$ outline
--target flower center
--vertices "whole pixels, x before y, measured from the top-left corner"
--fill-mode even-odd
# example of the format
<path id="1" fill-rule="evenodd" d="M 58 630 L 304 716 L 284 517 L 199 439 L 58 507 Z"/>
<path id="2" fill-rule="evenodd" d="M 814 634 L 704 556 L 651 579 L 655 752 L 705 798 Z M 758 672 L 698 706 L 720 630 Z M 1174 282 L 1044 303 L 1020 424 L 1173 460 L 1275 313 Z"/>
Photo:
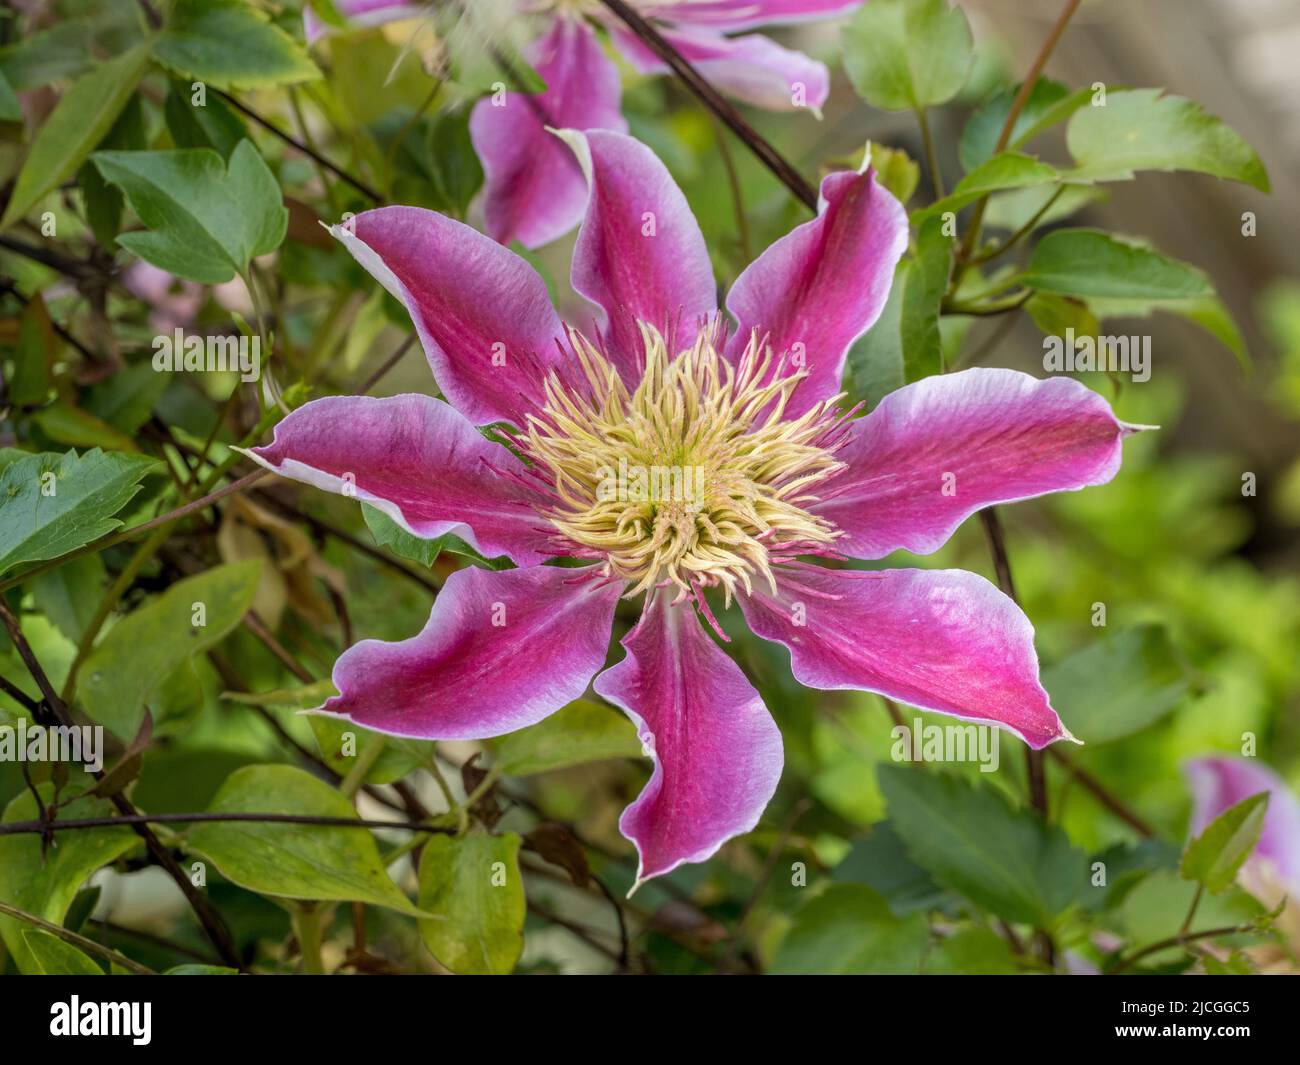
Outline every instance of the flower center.
<path id="1" fill-rule="evenodd" d="M 791 395 L 806 373 L 788 373 L 756 335 L 735 364 L 719 355 L 715 330 L 705 329 L 693 345 L 673 358 L 661 333 L 643 323 L 644 373 L 631 393 L 617 371 L 585 337 L 573 331 L 569 340 L 582 372 L 580 380 L 565 382 L 553 371 L 546 383 L 546 403 L 518 442 L 551 493 L 543 512 L 556 531 L 555 539 L 566 555 L 604 560 L 606 575 L 631 582 L 630 596 L 655 586 L 676 585 L 683 597 L 720 584 L 729 603 L 738 585 L 749 591 L 757 574 L 772 582 L 771 564 L 800 554 L 825 553 L 840 533 L 831 522 L 807 511 L 817 498 L 812 489 L 844 466 L 833 457 L 846 435 L 836 396 L 791 419 L 784 415 Z"/>

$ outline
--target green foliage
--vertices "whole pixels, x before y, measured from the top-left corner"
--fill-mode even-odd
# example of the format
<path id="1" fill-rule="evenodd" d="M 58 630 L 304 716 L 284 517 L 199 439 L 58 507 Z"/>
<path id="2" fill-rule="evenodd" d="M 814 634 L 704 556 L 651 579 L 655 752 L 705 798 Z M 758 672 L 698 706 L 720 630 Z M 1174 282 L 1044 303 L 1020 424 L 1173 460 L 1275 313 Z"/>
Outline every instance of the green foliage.
<path id="1" fill-rule="evenodd" d="M 950 6 L 948 0 L 875 0 L 862 7 L 844 32 L 844 58 L 846 70 L 857 92 L 871 106 L 892 110 L 915 109 L 947 102 L 960 91 L 966 80 L 973 56 L 973 44 L 969 25 L 960 6 Z"/>
<path id="2" fill-rule="evenodd" d="M 1115 632 L 1079 650 L 1043 673 L 1043 683 L 1052 697 L 1055 708 L 1072 732 L 1090 747 L 1112 742 L 1151 726 L 1171 712 L 1187 693 L 1192 682 L 1185 664 L 1163 626 L 1145 625 Z"/>
<path id="3" fill-rule="evenodd" d="M 1199 836 L 1189 844 L 1181 862 L 1180 870 L 1182 877 L 1202 883 L 1212 894 L 1220 894 L 1231 885 L 1241 867 L 1259 841 L 1263 830 L 1269 802 L 1269 793 L 1264 792 L 1248 798 L 1226 810 L 1211 822 Z"/>
<path id="4" fill-rule="evenodd" d="M 0 836 L 0 901 L 56 924 L 62 921 L 83 883 L 91 874 L 137 847 L 139 839 L 128 827 L 92 828 L 67 834 L 54 849 L 44 852 L 39 834 Z M 0 935 L 22 973 L 40 971 L 51 959 L 53 949 L 42 938 L 33 950 L 28 940 L 33 926 L 0 914 Z M 62 818 L 105 817 L 113 811 L 107 800 L 86 797 L 73 799 L 60 809 Z M 3 823 L 37 820 L 39 813 L 34 796 L 26 792 L 9 803 L 3 815 Z M 52 801 L 53 789 L 45 784 L 39 790 L 43 805 Z M 72 786 L 86 786 L 83 777 Z"/>
<path id="5" fill-rule="evenodd" d="M 419 872 L 419 904 L 429 915 L 418 923 L 425 945 L 440 962 L 457 974 L 482 975 L 510 973 L 522 953 L 525 895 L 518 860 L 521 838 L 512 832 L 494 836 L 484 833 L 432 837 L 425 846 Z"/>
<path id="6" fill-rule="evenodd" d="M 217 152 L 205 148 L 142 152 L 96 152 L 92 160 L 106 181 L 121 189 L 131 207 L 150 230 L 120 235 L 118 243 L 147 261 L 178 276 L 206 283 L 222 283 L 247 270 L 250 260 L 275 250 L 284 238 L 288 217 L 277 182 L 252 143 L 244 140 L 231 152 L 228 167 Z"/>
<path id="7" fill-rule="evenodd" d="M 388 877 L 373 837 L 364 829 L 258 822 L 214 822 L 197 825 L 188 836 L 187 849 L 215 864 L 223 876 L 245 888 L 275 897 L 311 900 L 361 901 L 418 917 L 420 912 Z M 351 819 L 357 815 L 349 802 L 333 788 L 304 771 L 290 766 L 251 766 L 233 772 L 210 805 L 210 812 L 268 813 Z"/>
<path id="8" fill-rule="evenodd" d="M 0 574 L 22 564 L 52 559 L 83 546 L 121 526 L 121 522 L 113 517 L 138 493 L 141 479 L 155 467 L 155 461 L 145 456 L 107 453 L 95 449 L 79 456 L 75 453 L 30 455 L 5 467 L 0 475 Z"/>
<path id="9" fill-rule="evenodd" d="M 835 974 L 839 976 L 918 973 L 929 939 L 927 922 L 921 913 L 898 919 L 883 898 L 870 888 L 859 884 L 835 884 L 803 906 L 777 952 L 771 972 L 786 975 Z"/>
<path id="10" fill-rule="evenodd" d="M 140 45 L 128 52 L 100 65 L 77 81 L 64 95 L 32 144 L 0 222 L 0 229 L 6 228 L 37 205 L 44 196 L 72 175 L 110 129 L 135 91 L 148 63 L 148 47 Z"/>
<path id="11" fill-rule="evenodd" d="M 153 43 L 153 58 L 178 75 L 224 89 L 262 89 L 314 80 L 321 74 L 301 46 L 254 7 L 236 0 L 176 0 L 166 26 Z"/>
<path id="12" fill-rule="evenodd" d="M 1078 900 L 1087 878 L 1086 858 L 1058 827 L 1046 825 L 1029 812 L 1012 808 L 1001 794 L 985 783 L 974 787 L 953 776 L 890 765 L 879 768 L 880 781 L 889 809 L 891 822 L 906 846 L 911 858 L 933 875 L 935 879 L 1005 919 L 1048 927 Z"/>
<path id="13" fill-rule="evenodd" d="M 1068 147 L 1078 165 L 1071 177 L 1091 181 L 1128 179 L 1138 170 L 1189 170 L 1240 181 L 1267 193 L 1270 181 L 1258 154 L 1234 131 L 1195 102 L 1154 89 L 1137 89 L 1108 93 L 1104 107 L 1081 107 L 1072 117 L 1067 130 Z"/>
<path id="14" fill-rule="evenodd" d="M 1187 300 L 1213 296 L 1213 288 L 1204 273 L 1198 269 L 1165 256 L 1141 244 L 1123 240 L 1096 229 L 1068 229 L 1051 232 L 1036 245 L 1022 279 L 1025 284 L 1036 290 L 1078 296 L 1122 299 Z"/>
<path id="15" fill-rule="evenodd" d="M 952 268 L 953 238 L 945 229 L 945 222 L 938 217 L 929 219 L 921 225 L 917 240 L 917 254 L 909 267 L 903 285 L 900 325 L 900 336 L 904 377 L 911 382 L 941 371 L 943 364 L 943 353 L 939 322 L 941 302 L 948 287 Z"/>
<path id="16" fill-rule="evenodd" d="M 217 567 L 203 574 L 177 582 L 164 593 L 115 624 L 82 665 L 81 695 L 89 717 L 121 738 L 128 739 L 138 730 L 147 705 L 168 679 L 195 655 L 218 643 L 240 621 L 251 605 L 260 572 L 260 562 L 248 561 Z"/>
<path id="17" fill-rule="evenodd" d="M 525 776 L 612 758 L 633 758 L 642 755 L 642 747 L 632 723 L 622 714 L 603 704 L 579 700 L 553 714 L 538 724 L 503 737 L 496 749 L 496 764 L 500 771 L 511 776 Z"/>

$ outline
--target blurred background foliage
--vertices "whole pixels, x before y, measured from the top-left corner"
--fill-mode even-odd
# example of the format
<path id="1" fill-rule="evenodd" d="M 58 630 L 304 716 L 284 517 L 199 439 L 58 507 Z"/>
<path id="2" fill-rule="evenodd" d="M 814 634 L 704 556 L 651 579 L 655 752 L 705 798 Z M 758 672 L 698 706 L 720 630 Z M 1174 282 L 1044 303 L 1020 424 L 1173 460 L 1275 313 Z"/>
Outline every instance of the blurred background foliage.
<path id="1" fill-rule="evenodd" d="M 1275 184 L 1274 195 L 1200 174 L 1161 174 L 1069 192 L 1042 226 L 1097 226 L 1141 238 L 1208 273 L 1239 333 L 1218 319 L 1218 337 L 1174 315 L 1106 316 L 1107 331 L 1152 336 L 1152 379 L 1086 376 L 1125 421 L 1162 427 L 1126 441 L 1123 471 L 1109 486 L 1005 508 L 1003 516 L 1019 599 L 1035 625 L 1045 681 L 1068 726 L 1089 742 L 1066 757 L 1149 828 L 1147 839 L 1059 762 L 1048 760 L 1049 811 L 1066 836 L 1047 835 L 1025 899 L 992 898 L 919 847 L 903 810 L 910 802 L 1008 841 L 988 859 L 1018 852 L 1026 784 L 1019 744 L 1006 737 L 997 774 L 958 764 L 944 769 L 979 786 L 978 797 L 913 780 L 891 762 L 891 714 L 874 695 L 806 692 L 790 680 L 787 657 L 723 615 L 735 652 L 779 721 L 788 756 L 781 788 L 759 827 L 704 864 L 684 867 L 622 902 L 636 865 L 616 820 L 648 776 L 630 728 L 605 707 L 572 707 L 554 735 L 511 744 L 390 744 L 365 780 L 395 805 L 445 809 L 438 776 L 503 843 L 520 836 L 528 913 L 518 971 L 1016 971 L 1041 965 L 1019 950 L 1040 899 L 1066 965 L 1084 967 L 1176 931 L 1193 887 L 1175 873 L 1191 806 L 1181 764 L 1206 752 L 1238 753 L 1253 734 L 1260 755 L 1300 789 L 1300 252 L 1294 213 L 1300 116 L 1288 63 L 1269 73 L 1269 39 L 1300 35 L 1294 4 L 1087 2 L 1047 70 L 1067 86 L 1161 86 L 1201 102 L 1258 149 Z M 136 150 L 208 146 L 228 161 L 241 138 L 251 139 L 284 195 L 287 237 L 219 285 L 172 278 L 141 263 L 111 239 L 141 225 L 117 193 L 80 165 L 25 206 L 0 239 L 0 349 L 6 384 L 3 455 L 92 449 L 159 458 L 117 518 L 129 527 L 167 510 L 221 463 L 260 417 L 254 395 L 226 374 L 157 375 L 149 366 L 151 338 L 175 327 L 220 333 L 257 328 L 246 277 L 269 292 L 276 347 L 270 370 L 288 398 L 362 390 L 395 352 L 402 355 L 372 388 L 379 396 L 434 387 L 405 315 L 317 224 L 372 205 L 369 197 L 249 117 L 246 108 L 372 187 L 384 202 L 423 205 L 473 222 L 482 173 L 467 137 L 468 106 L 500 76 L 471 27 L 437 16 L 334 34 L 307 52 L 296 3 L 256 3 L 292 47 L 274 73 L 212 80 L 201 121 L 187 104 L 190 80 L 151 66 L 94 147 Z M 468 561 L 458 545 L 414 546 L 352 502 L 283 482 L 267 481 L 174 528 L 122 589 L 103 638 L 81 669 L 80 708 L 96 720 L 95 698 L 122 711 L 118 753 L 130 743 L 143 705 L 119 706 L 136 674 L 154 725 L 130 798 L 149 813 L 204 810 L 249 767 L 294 764 L 335 783 L 350 772 L 335 726 L 293 712 L 317 703 L 344 638 L 401 639 L 421 630 L 440 581 Z M 786 189 L 677 82 L 623 72 L 630 128 L 664 158 L 700 219 L 723 290 L 759 250 L 808 216 Z M 62 93 L 144 39 L 150 28 L 135 3 L 60 0 L 13 5 L 0 20 L 0 171 L 12 202 L 19 168 Z M 873 108 L 855 95 L 841 58 L 854 42 L 840 22 L 777 34 L 832 65 L 834 85 L 825 116 L 744 113 L 809 178 L 857 162 L 869 140 L 884 179 L 923 208 L 933 188 L 914 114 Z M 180 894 L 130 837 L 94 858 L 54 920 L 157 970 L 212 957 Z M 939 164 L 951 189 L 964 171 L 963 134 L 1026 70 L 1060 5 L 969 0 L 975 59 L 959 92 L 931 114 Z M 59 566 L 4 593 L 55 687 L 62 686 L 108 587 L 132 562 L 137 545 L 125 543 Z M 438 971 L 454 956 L 387 897 L 362 909 L 328 909 L 324 956 L 330 969 Z M 255 968 L 289 971 L 300 964 L 301 917 L 214 859 L 207 890 Z M 1026 313 L 942 319 L 946 364 L 1011 366 L 1042 374 L 1043 326 Z M 199 646 L 179 645 L 166 589 L 205 576 L 230 603 Z M 938 555 L 886 563 L 961 567 L 995 577 L 979 521 L 970 521 Z M 869 335 L 853 356 L 845 388 L 869 402 L 896 385 Z M 565 317 L 585 313 L 567 284 L 571 237 L 526 257 L 544 274 Z M 379 833 L 393 881 L 422 904 L 442 896 L 416 878 L 402 833 Z M 1203 904 L 1196 927 L 1252 920 L 1262 908 L 1235 888 Z M 1038 205 L 1006 191 L 991 200 L 985 230 L 1005 236 Z M 35 815 L 19 765 L 0 762 L 0 796 L 12 821 Z M 0 674 L 32 698 L 39 695 L 13 645 L 0 636 Z M 1048 131 L 1033 151 L 1064 166 L 1063 124 Z M 1108 887 L 1089 891 L 1078 871 L 1105 854 Z M 5 857 L 47 870 L 33 836 Z M 1175 950 L 1143 962 L 1177 972 L 1195 960 Z M 0 693 L 0 719 L 25 714 L 22 703 Z M 363 791 L 358 809 L 382 817 L 386 808 Z M 40 232 L 43 210 L 58 217 L 57 235 Z M 1256 213 L 1257 234 L 1242 235 L 1245 211 Z M 523 39 L 496 42 L 517 59 Z M 485 787 L 477 765 L 499 767 Z M 261 632 L 239 620 L 252 607 Z M 628 605 L 614 635 L 636 618 Z"/>

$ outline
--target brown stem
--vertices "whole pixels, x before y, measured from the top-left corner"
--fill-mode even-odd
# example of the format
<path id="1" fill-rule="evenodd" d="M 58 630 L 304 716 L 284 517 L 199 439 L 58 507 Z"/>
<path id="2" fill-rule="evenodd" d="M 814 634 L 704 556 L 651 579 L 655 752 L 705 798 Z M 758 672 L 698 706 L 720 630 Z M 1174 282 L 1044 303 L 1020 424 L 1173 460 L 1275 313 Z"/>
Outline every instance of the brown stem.
<path id="1" fill-rule="evenodd" d="M 219 97 L 284 142 L 311 159 L 319 165 L 350 185 L 377 204 L 383 204 L 383 198 L 380 193 L 339 167 L 307 145 L 246 106 L 233 96 L 220 90 L 214 90 Z"/>
<path id="2" fill-rule="evenodd" d="M 649 48 L 673 70 L 692 93 L 742 140 L 764 165 L 809 209 L 816 212 L 818 204 L 818 191 L 764 138 L 744 119 L 734 106 L 719 93 L 659 32 L 651 23 L 624 0 L 601 0 L 605 5 Z"/>
<path id="3" fill-rule="evenodd" d="M 1138 834 L 1145 838 L 1153 838 L 1156 834 L 1151 826 L 1114 796 L 1095 777 L 1053 746 L 1047 749 L 1049 754 L 1072 774 L 1081 786 L 1093 796 L 1107 810 L 1134 829 Z"/>
<path id="4" fill-rule="evenodd" d="M 1062 37 L 1069 22 L 1080 6 L 1082 0 L 1068 0 L 1040 49 L 1019 89 L 1006 118 L 994 150 L 994 155 L 1002 152 L 1010 141 L 1015 125 L 1027 102 L 1031 93 L 1049 58 Z M 977 241 L 988 199 L 986 194 L 978 200 L 959 252 L 959 258 L 965 261 L 973 250 Z"/>
<path id="5" fill-rule="evenodd" d="M 1242 934 L 1253 930 L 1253 924 L 1227 926 L 1190 933 L 1183 932 L 1149 945 L 1126 958 L 1118 960 L 1109 967 L 1103 970 L 1103 975 L 1115 975 L 1124 971 L 1143 958 L 1173 947 L 1182 946 L 1192 942 L 1218 936 Z"/>
<path id="6" fill-rule="evenodd" d="M 208 937 L 225 964 L 235 968 L 243 968 L 231 934 L 223 919 L 207 897 L 194 886 L 169 851 L 148 826 L 147 819 L 135 820 L 141 816 L 129 800 L 118 792 L 109 799 L 122 816 L 131 822 L 134 830 L 144 841 L 151 854 L 173 879 L 186 898 Z M 18 620 L 2 597 L 0 597 L 0 616 L 14 644 L 42 694 L 48 715 L 57 725 L 73 728 L 73 720 L 66 706 L 54 688 L 25 638 Z M 35 823 L 42 834 L 55 830 L 58 823 L 44 820 Z M 103 779 L 103 772 L 93 772 L 97 780 Z"/>

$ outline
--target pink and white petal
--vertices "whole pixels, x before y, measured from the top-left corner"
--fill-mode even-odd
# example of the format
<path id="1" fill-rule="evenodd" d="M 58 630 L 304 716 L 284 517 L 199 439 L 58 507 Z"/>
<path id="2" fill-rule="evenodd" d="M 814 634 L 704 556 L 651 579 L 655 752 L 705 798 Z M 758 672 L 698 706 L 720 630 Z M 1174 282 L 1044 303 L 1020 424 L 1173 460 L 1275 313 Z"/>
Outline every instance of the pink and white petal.
<path id="1" fill-rule="evenodd" d="M 770 111 L 810 110 L 818 114 L 829 94 L 829 72 L 824 64 L 800 52 L 786 48 L 761 35 L 753 34 L 732 38 L 703 29 L 662 29 L 661 34 L 707 79 L 733 97 Z M 613 28 L 613 37 L 620 50 L 639 72 L 649 74 L 667 73 L 670 68 L 636 36 L 622 27 Z"/>
<path id="2" fill-rule="evenodd" d="M 636 384 L 642 371 L 643 344 L 636 322 L 644 322 L 675 338 L 678 350 L 693 342 L 703 320 L 717 312 L 716 287 L 704 238 L 683 193 L 651 149 L 630 136 L 615 132 L 566 130 L 561 134 L 571 146 L 587 176 L 591 190 L 587 211 L 578 234 L 572 261 L 572 288 L 599 308 L 598 316 L 610 359 L 629 383 Z"/>
<path id="3" fill-rule="evenodd" d="M 606 56 L 592 30 L 581 20 L 561 16 L 533 48 L 531 59 L 548 88 L 541 94 L 508 93 L 479 100 L 471 113 L 470 134 L 485 172 L 483 208 L 487 233 L 503 244 L 515 239 L 531 249 L 557 239 L 581 222 L 588 198 L 587 180 L 572 152 L 548 130 L 562 128 L 627 130 L 620 109 L 621 86 L 617 66 Z"/>
<path id="4" fill-rule="evenodd" d="M 670 22 L 701 25 L 730 30 L 770 24 L 791 24 L 831 18 L 848 13 L 861 6 L 864 0 L 643 0 L 638 6 L 645 15 Z"/>
<path id="5" fill-rule="evenodd" d="M 875 692 L 916 707 L 1002 727 L 1018 735 L 1037 750 L 1059 739 L 1074 739 L 1061 722 L 1039 680 L 1032 624 L 1018 606 L 983 577 L 961 570 L 900 569 L 871 572 L 826 569 L 798 564 L 778 569 L 778 590 L 774 596 L 765 585 L 740 602 L 752 632 L 789 648 L 793 674 L 803 685 L 820 690 L 855 689 Z"/>
<path id="6" fill-rule="evenodd" d="M 397 643 L 365 639 L 345 652 L 335 664 L 332 680 L 340 694 L 327 700 L 319 712 L 342 715 L 359 725 L 392 735 L 437 740 L 467 740 L 493 737 L 532 725 L 581 696 L 606 659 L 614 611 L 622 586 L 600 583 L 594 570 L 543 566 L 495 572 L 472 567 L 452 573 L 435 601 L 428 623 L 419 635 Z"/>
<path id="7" fill-rule="evenodd" d="M 640 622 L 622 641 L 628 656 L 596 678 L 595 692 L 623 709 L 636 724 L 643 744 L 654 763 L 651 779 L 620 819 L 620 831 L 635 844 L 639 855 L 638 883 L 687 863 L 708 860 L 728 839 L 752 830 L 775 791 L 783 765 L 782 736 L 756 691 L 735 663 L 706 634 L 687 601 L 673 606 L 664 592 L 650 598 Z"/>
<path id="8" fill-rule="evenodd" d="M 1300 800 L 1275 771 L 1253 758 L 1215 756 L 1195 759 L 1187 763 L 1185 769 L 1192 792 L 1194 805 L 1190 834 L 1198 835 L 1216 818 L 1229 808 L 1256 794 L 1268 791 L 1270 798 L 1262 834 L 1255 850 L 1247 860 L 1246 868 L 1265 868 L 1290 892 L 1293 901 L 1300 896 Z"/>
<path id="9" fill-rule="evenodd" d="M 525 260 L 472 228 L 436 212 L 412 207 L 387 207 L 364 212 L 330 230 L 366 270 L 408 309 L 439 386 L 453 406 L 477 425 L 506 420 L 522 428 L 527 413 L 541 406 L 545 371 L 561 360 L 556 341 L 564 337 L 564 328 L 549 299 L 545 282 Z"/>
<path id="10" fill-rule="evenodd" d="M 1063 376 L 1042 380 L 1006 368 L 978 368 L 930 377 L 889 393 L 869 415 L 850 424 L 850 441 L 836 454 L 848 467 L 821 486 L 821 501 L 809 509 L 832 521 L 848 534 L 835 548 L 853 558 L 880 558 L 899 548 L 922 554 L 938 550 L 965 518 L 986 506 L 1103 484 L 1112 479 L 1121 465 L 1123 437 L 1139 428 L 1117 421 L 1106 400 L 1079 382 Z"/>
<path id="11" fill-rule="evenodd" d="M 878 183 L 872 170 L 861 173 L 839 172 L 828 175 L 822 182 L 818 216 L 775 241 L 737 277 L 725 303 L 740 325 L 727 347 L 729 356 L 736 359 L 756 330 L 778 355 L 788 354 L 794 367 L 801 367 L 809 374 L 792 395 L 788 415 L 795 416 L 839 392 L 845 358 L 852 343 L 876 322 L 888 297 L 896 265 L 908 244 L 907 214 L 898 200 Z"/>
<path id="12" fill-rule="evenodd" d="M 336 11 L 352 26 L 358 28 L 374 27 L 388 22 L 417 17 L 421 8 L 418 0 L 335 0 Z M 318 17 L 310 7 L 304 6 L 304 33 L 309 44 L 330 33 L 334 29 Z"/>
<path id="13" fill-rule="evenodd" d="M 519 566 L 532 566 L 554 555 L 532 503 L 543 502 L 521 482 L 525 466 L 504 447 L 490 442 L 448 404 L 425 395 L 409 394 L 387 398 L 327 397 L 305 404 L 276 425 L 272 443 L 243 453 L 277 474 L 371 504 L 414 535 L 428 539 L 452 532 L 487 557 L 506 555 Z"/>

